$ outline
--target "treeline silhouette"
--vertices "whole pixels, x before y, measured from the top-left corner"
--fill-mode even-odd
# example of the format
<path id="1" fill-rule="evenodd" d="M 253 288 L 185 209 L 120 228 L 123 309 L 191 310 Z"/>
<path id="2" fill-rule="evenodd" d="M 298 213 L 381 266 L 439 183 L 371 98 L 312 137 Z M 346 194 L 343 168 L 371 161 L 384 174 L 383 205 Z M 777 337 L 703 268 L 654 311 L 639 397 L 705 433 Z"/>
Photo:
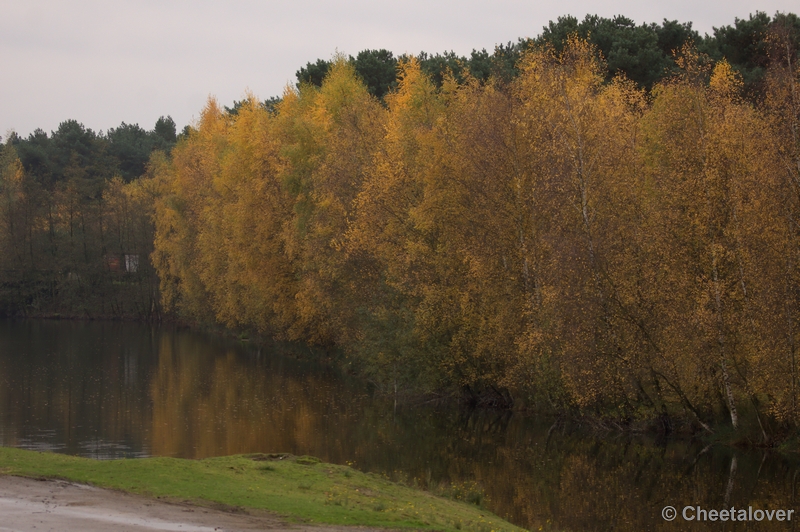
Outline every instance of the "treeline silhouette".
<path id="1" fill-rule="evenodd" d="M 556 46 L 541 42 L 521 51 L 514 76 L 478 78 L 467 71 L 445 71 L 440 82 L 423 68 L 425 57 L 399 61 L 395 85 L 380 99 L 348 57 L 335 57 L 319 85 L 303 83 L 267 105 L 250 96 L 227 111 L 211 99 L 197 122 L 169 152 L 154 151 L 143 178 L 128 183 L 114 178 L 97 189 L 80 189 L 80 172 L 68 172 L 52 191 L 34 184 L 13 140 L 3 150 L 2 259 L 7 272 L 32 272 L 62 250 L 74 262 L 54 272 L 50 286 L 32 282 L 34 296 L 20 291 L 24 283 L 7 275 L 2 288 L 19 299 L 7 309 L 25 313 L 31 302 L 58 298 L 66 285 L 93 287 L 72 265 L 81 264 L 109 282 L 108 296 L 120 305 L 115 286 L 142 286 L 157 276 L 161 289 L 138 314 L 172 312 L 184 319 L 329 347 L 343 365 L 389 392 L 458 393 L 473 403 L 572 410 L 616 422 L 657 421 L 667 431 L 679 420 L 710 431 L 726 419 L 735 429 L 757 431 L 766 442 L 798 424 L 797 342 L 800 338 L 800 102 L 796 16 L 775 16 L 794 25 L 771 25 L 761 40 L 766 59 L 755 92 L 747 92 L 746 74 L 684 42 L 673 56 L 674 67 L 649 88 L 619 72 L 612 78 L 597 46 L 573 32 Z M 109 270 L 109 249 L 121 254 L 136 248 L 142 268 L 125 274 Z"/>
<path id="2" fill-rule="evenodd" d="M 431 54 L 422 52 L 416 56 L 422 70 L 439 88 L 449 71 L 460 83 L 466 75 L 483 82 L 493 77 L 496 81 L 507 81 L 519 74 L 518 63 L 524 54 L 534 48 L 549 45 L 560 51 L 570 35 L 575 34 L 593 44 L 606 63 L 606 82 L 622 73 L 641 88 L 649 90 L 660 80 L 679 71 L 673 54 L 689 41 L 712 61 L 726 60 L 743 78 L 746 94 L 756 99 L 762 90 L 765 73 L 774 52 L 769 35 L 783 35 L 795 55 L 800 47 L 797 36 L 800 31 L 800 19 L 794 14 L 777 13 L 772 17 L 763 12 L 757 12 L 746 19 L 736 19 L 734 24 L 714 28 L 711 35 L 702 36 L 692 28 L 692 23 L 664 20 L 661 24 L 645 23 L 638 25 L 631 19 L 621 15 L 611 18 L 588 15 L 581 21 L 569 14 L 550 22 L 537 38 L 522 38 L 515 42 L 497 45 L 493 51 L 473 50 L 469 56 L 459 56 L 453 52 Z M 363 50 L 349 59 L 370 93 L 380 98 L 397 86 L 397 64 L 410 58 L 406 54 L 396 58 L 389 50 Z M 299 69 L 296 74 L 299 83 L 307 82 L 320 86 L 333 61 L 319 59 Z"/>
<path id="3" fill-rule="evenodd" d="M 125 123 L 102 134 L 96 133 L 74 120 L 65 121 L 50 135 L 39 129 L 24 139 L 12 132 L 7 139 L 0 155 L 0 202 L 0 315 L 60 315 L 90 317 L 152 316 L 159 314 L 158 281 L 147 257 L 152 251 L 152 197 L 145 180 L 140 180 L 154 151 L 168 153 L 177 141 L 176 126 L 171 117 L 161 117 L 150 131 Z M 137 258 L 139 267 L 125 267 L 125 255 Z"/>

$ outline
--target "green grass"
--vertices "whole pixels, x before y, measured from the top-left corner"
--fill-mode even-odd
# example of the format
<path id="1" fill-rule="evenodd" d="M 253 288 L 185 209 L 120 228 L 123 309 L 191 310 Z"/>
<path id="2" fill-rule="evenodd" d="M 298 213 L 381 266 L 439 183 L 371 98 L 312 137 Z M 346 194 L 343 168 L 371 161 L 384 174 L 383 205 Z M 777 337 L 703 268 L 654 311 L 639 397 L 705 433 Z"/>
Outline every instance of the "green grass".
<path id="1" fill-rule="evenodd" d="M 63 479 L 155 497 L 238 508 L 266 510 L 276 513 L 291 522 L 296 522 L 452 531 L 474 530 L 482 532 L 523 530 L 473 505 L 442 498 L 392 482 L 378 475 L 362 473 L 349 467 L 323 463 L 312 457 L 293 457 L 289 455 L 240 455 L 199 460 L 168 458 L 129 459 L 101 461 L 51 453 L 43 453 L 0 447 L 0 474 Z"/>

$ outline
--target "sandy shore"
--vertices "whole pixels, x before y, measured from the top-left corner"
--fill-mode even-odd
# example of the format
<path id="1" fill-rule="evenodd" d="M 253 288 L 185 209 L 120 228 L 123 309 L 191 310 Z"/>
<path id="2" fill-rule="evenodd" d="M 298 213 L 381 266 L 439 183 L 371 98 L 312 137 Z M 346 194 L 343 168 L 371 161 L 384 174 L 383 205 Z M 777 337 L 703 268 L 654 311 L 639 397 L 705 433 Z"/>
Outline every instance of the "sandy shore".
<path id="1" fill-rule="evenodd" d="M 234 512 L 182 503 L 169 502 L 62 481 L 38 480 L 9 476 L 0 476 L 0 532 L 56 531 L 61 532 L 102 532 L 111 530 L 115 532 L 174 531 L 186 532 L 243 531 L 263 530 L 300 532 L 305 531 L 328 532 L 354 530 L 365 532 L 366 528 L 328 527 L 290 525 L 267 513 Z"/>

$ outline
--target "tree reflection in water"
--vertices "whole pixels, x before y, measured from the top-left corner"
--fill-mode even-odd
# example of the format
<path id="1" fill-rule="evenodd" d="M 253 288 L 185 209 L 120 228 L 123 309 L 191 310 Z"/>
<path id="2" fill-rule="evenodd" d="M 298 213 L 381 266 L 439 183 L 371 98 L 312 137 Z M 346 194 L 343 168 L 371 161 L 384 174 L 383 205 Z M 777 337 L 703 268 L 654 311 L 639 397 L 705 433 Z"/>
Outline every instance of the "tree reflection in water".
<path id="1" fill-rule="evenodd" d="M 334 463 L 355 462 L 355 466 L 426 488 L 453 491 L 478 484 L 488 508 L 529 529 L 588 530 L 681 530 L 687 523 L 662 521 L 661 510 L 666 505 L 676 506 L 794 508 L 799 467 L 797 458 L 772 452 L 748 451 L 678 439 L 659 441 L 655 437 L 591 433 L 566 424 L 498 411 L 466 411 L 450 405 L 402 405 L 395 409 L 392 401 L 373 396 L 364 385 L 297 357 L 310 357 L 306 348 L 286 357 L 278 352 L 294 350 L 292 345 L 258 349 L 184 330 L 119 323 L 36 321 L 0 321 L 0 444 L 105 458 L 157 455 L 196 458 L 249 452 L 287 452 L 313 455 Z M 725 530 L 745 530 L 741 523 L 727 523 Z M 782 529 L 772 522 L 763 529 Z"/>

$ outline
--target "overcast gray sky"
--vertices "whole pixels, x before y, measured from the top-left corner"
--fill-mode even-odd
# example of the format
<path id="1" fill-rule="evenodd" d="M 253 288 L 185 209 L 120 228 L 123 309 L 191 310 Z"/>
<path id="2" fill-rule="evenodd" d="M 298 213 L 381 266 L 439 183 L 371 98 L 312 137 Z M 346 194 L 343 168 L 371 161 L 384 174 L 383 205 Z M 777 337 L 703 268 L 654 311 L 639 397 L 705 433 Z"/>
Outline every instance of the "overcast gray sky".
<path id="1" fill-rule="evenodd" d="M 757 2 L 738 0 L 684 0 L 637 2 L 628 0 L 539 2 L 518 0 L 462 1 L 410 0 L 388 3 L 373 0 L 276 2 L 239 0 L 220 2 L 201 0 L 52 0 L 0 1 L 0 135 L 12 129 L 25 136 L 38 127 L 50 132 L 64 119 L 75 119 L 96 131 L 118 126 L 123 121 L 151 129 L 160 115 L 172 115 L 180 129 L 197 117 L 209 95 L 228 105 L 249 90 L 262 99 L 282 93 L 286 84 L 293 83 L 296 69 L 318 58 L 329 58 L 337 51 L 353 55 L 364 49 L 386 48 L 397 54 L 453 50 L 460 54 L 539 34 L 548 21 L 569 13 L 581 19 L 588 13 L 609 17 L 622 13 L 638 22 L 691 21 L 700 34 L 712 32 L 712 27 L 729 24 L 754 12 L 799 11 L 796 0 L 765 0 Z"/>

